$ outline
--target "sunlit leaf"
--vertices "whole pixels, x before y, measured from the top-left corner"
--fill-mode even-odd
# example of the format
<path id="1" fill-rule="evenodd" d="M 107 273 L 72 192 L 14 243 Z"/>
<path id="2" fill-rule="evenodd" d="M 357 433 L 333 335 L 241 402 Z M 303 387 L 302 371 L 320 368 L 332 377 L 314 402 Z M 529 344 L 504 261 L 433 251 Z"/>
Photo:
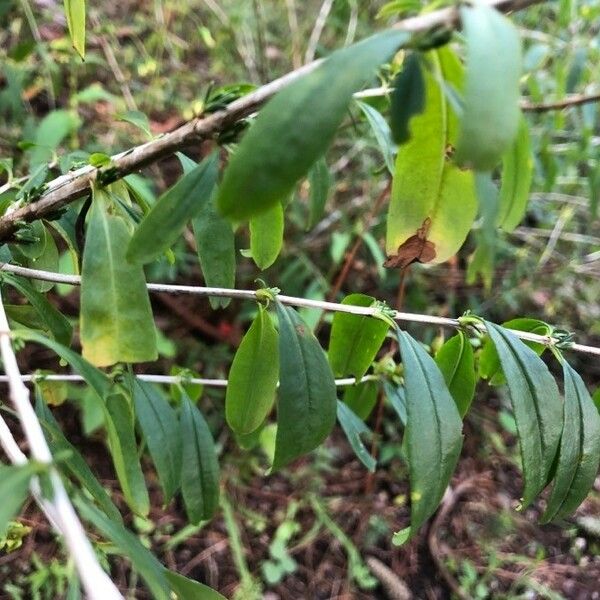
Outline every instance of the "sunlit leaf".
<path id="1" fill-rule="evenodd" d="M 73 46 L 83 60 L 85 57 L 85 37 L 86 15 L 86 0 L 64 0 L 64 6 L 67 23 Z"/>

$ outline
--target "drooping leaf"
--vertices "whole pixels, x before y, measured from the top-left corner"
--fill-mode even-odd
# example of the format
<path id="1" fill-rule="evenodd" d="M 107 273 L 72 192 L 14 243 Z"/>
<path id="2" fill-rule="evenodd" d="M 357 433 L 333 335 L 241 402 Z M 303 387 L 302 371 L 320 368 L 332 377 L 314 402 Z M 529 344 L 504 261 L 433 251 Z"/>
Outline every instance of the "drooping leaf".
<path id="1" fill-rule="evenodd" d="M 86 4 L 85 0 L 64 0 L 64 6 L 67 23 L 73 46 L 83 60 L 85 57 L 85 36 L 86 14 Z"/>
<path id="2" fill-rule="evenodd" d="M 398 416 L 403 426 L 406 427 L 408 419 L 406 404 L 406 394 L 403 386 L 394 384 L 386 381 L 384 384 L 384 391 L 388 400 Z"/>
<path id="3" fill-rule="evenodd" d="M 276 299 L 276 304 L 279 323 L 279 336 L 280 384 L 277 408 L 277 431 L 273 471 L 281 468 L 300 456 L 311 451 L 324 441 L 334 426 L 336 417 L 336 392 L 335 381 L 326 356 L 318 341 L 294 309 L 284 306 Z"/>
<path id="4" fill-rule="evenodd" d="M 299 179 L 307 174 L 311 166 L 327 149 L 344 115 L 352 96 L 372 75 L 377 67 L 391 56 L 395 50 L 410 39 L 409 33 L 396 30 L 388 30 L 334 53 L 315 70 L 292 83 L 274 97 L 261 111 L 256 120 L 245 135 L 224 174 L 223 182 L 219 190 L 218 205 L 223 214 L 232 219 L 241 220 L 261 213 L 286 197 Z"/>
<path id="5" fill-rule="evenodd" d="M 506 381 L 495 346 L 488 337 L 484 341 L 479 357 L 479 374 L 483 379 L 487 379 L 491 386 L 503 385 Z M 502 326 L 507 329 L 532 333 L 539 335 L 549 335 L 551 331 L 549 325 L 541 320 L 529 318 L 516 318 L 503 323 Z M 538 356 L 542 354 L 546 348 L 542 343 L 523 340 L 524 344 L 533 349 Z"/>
<path id="6" fill-rule="evenodd" d="M 375 472 L 376 465 L 376 461 L 364 445 L 360 435 L 371 434 L 370 430 L 358 416 L 343 402 L 338 401 L 337 406 L 337 418 L 356 456 L 367 469 L 370 472 Z"/>
<path id="7" fill-rule="evenodd" d="M 310 187 L 310 198 L 309 213 L 307 225 L 307 229 L 312 229 L 322 217 L 333 180 L 324 156 L 316 161 L 310 170 L 308 176 Z"/>
<path id="8" fill-rule="evenodd" d="M 99 510 L 87 499 L 81 495 L 74 496 L 74 502 L 78 511 L 84 519 L 92 524 L 99 532 L 113 543 L 131 562 L 135 569 L 140 575 L 156 600 L 169 600 L 169 587 L 165 574 L 165 569 L 149 550 L 145 547 L 137 537 L 120 524 L 110 519 Z"/>
<path id="9" fill-rule="evenodd" d="M 134 233 L 128 246 L 126 255 L 128 261 L 135 263 L 147 263 L 155 259 L 176 242 L 187 223 L 200 214 L 204 206 L 210 201 L 218 176 L 218 153 L 214 152 L 206 158 L 196 167 L 185 175 L 172 187 L 163 194 L 142 221 Z"/>
<path id="10" fill-rule="evenodd" d="M 3 281 L 12 286 L 25 296 L 32 306 L 36 311 L 48 330 L 55 338 L 60 343 L 68 346 L 70 344 L 72 335 L 72 327 L 67 318 L 62 315 L 52 304 L 25 279 L 11 276 L 7 274 L 2 274 Z"/>
<path id="11" fill-rule="evenodd" d="M 335 376 L 353 376 L 359 379 L 363 377 L 375 358 L 386 336 L 389 326 L 386 322 L 367 315 L 358 315 L 342 312 L 335 312 L 331 332 L 329 351 L 329 360 Z M 376 301 L 372 297 L 359 293 L 350 295 L 343 299 L 342 304 L 369 307 Z"/>
<path id="12" fill-rule="evenodd" d="M 80 122 L 78 116 L 74 111 L 62 110 L 56 110 L 47 114 L 41 121 L 36 130 L 33 147 L 28 151 L 30 170 L 32 173 L 37 169 L 52 161 L 53 154 L 61 143 L 71 132 L 77 128 Z"/>
<path id="13" fill-rule="evenodd" d="M 489 336 L 497 351 L 502 368 L 506 377 L 509 394 L 516 423 L 521 454 L 524 480 L 523 505 L 528 506 L 539 492 L 546 486 L 559 443 L 562 427 L 562 408 L 557 386 L 547 367 L 534 351 L 523 343 L 515 334 L 504 328 L 486 321 L 485 323 Z"/>
<path id="14" fill-rule="evenodd" d="M 165 570 L 165 576 L 169 584 L 171 589 L 176 595 L 179 600 L 226 600 L 226 598 L 211 588 L 201 583 L 169 570 Z"/>
<path id="15" fill-rule="evenodd" d="M 424 75 L 427 101 L 424 111 L 411 119 L 411 137 L 398 151 L 387 220 L 386 250 L 389 258 L 385 266 L 402 267 L 416 261 L 432 263 L 444 262 L 454 255 L 463 244 L 476 216 L 477 206 L 473 174 L 469 171 L 459 169 L 452 161 L 449 154 L 456 143 L 458 122 L 440 86 L 438 79 L 450 82 L 459 90 L 462 85 L 462 68 L 458 59 L 448 47 L 427 53 L 432 68 Z"/>
<path id="16" fill-rule="evenodd" d="M 444 494 L 457 463 L 462 445 L 462 423 L 456 404 L 446 386 L 442 375 L 434 361 L 418 342 L 409 335 L 398 328 L 397 333 L 404 370 L 404 387 L 407 412 L 406 439 L 409 466 L 411 493 L 411 513 L 410 536 L 414 535 L 421 526 L 434 512 Z"/>
<path id="17" fill-rule="evenodd" d="M 40 394 L 36 394 L 36 403 L 35 410 L 44 428 L 44 432 L 52 453 L 55 457 L 59 453 L 64 457 L 61 463 L 68 471 L 89 493 L 98 505 L 111 520 L 122 523 L 122 518 L 119 511 L 104 488 L 95 476 L 78 450 L 67 440 L 54 416 L 44 402 Z"/>
<path id="18" fill-rule="evenodd" d="M 275 398 L 279 373 L 279 359 L 278 336 L 269 314 L 260 304 L 257 315 L 237 350 L 229 373 L 225 404 L 225 412 L 227 421 L 232 430 L 239 435 L 249 435 L 260 426 L 272 408 Z"/>
<path id="19" fill-rule="evenodd" d="M 115 393 L 108 396 L 106 400 L 106 407 L 109 418 L 106 422 L 109 446 L 115 469 L 125 500 L 130 508 L 137 514 L 145 517 L 150 510 L 149 497 L 139 459 L 134 426 L 134 416 L 128 400 L 123 393 Z"/>
<path id="20" fill-rule="evenodd" d="M 512 144 L 503 157 L 502 176 L 499 199 L 499 207 L 496 224 L 507 232 L 512 232 L 519 224 L 525 216 L 533 174 L 533 159 L 528 128 L 525 118 L 521 118 L 517 135 Z"/>
<path id="21" fill-rule="evenodd" d="M 387 168 L 390 173 L 394 172 L 394 158 L 397 150 L 396 145 L 392 139 L 392 135 L 388 125 L 382 114 L 370 105 L 361 101 L 356 102 L 365 116 L 369 124 L 381 151 Z"/>
<path id="22" fill-rule="evenodd" d="M 163 491 L 164 503 L 167 504 L 179 487 L 181 479 L 182 458 L 181 439 L 179 433 L 179 423 L 176 413 L 167 400 L 153 384 L 131 377 L 130 381 L 135 409 L 135 413 L 157 471 L 158 477 Z"/>
<path id="23" fill-rule="evenodd" d="M 461 418 L 466 415 L 473 399 L 476 383 L 476 379 L 473 349 L 468 337 L 460 330 L 457 334 L 444 343 L 435 356 L 435 362 L 443 375 L 448 388 L 457 405 Z"/>
<path id="24" fill-rule="evenodd" d="M 0 535 L 4 536 L 8 523 L 14 516 L 18 514 L 29 493 L 29 486 L 31 478 L 39 468 L 31 462 L 23 465 L 13 466 L 0 465 Z"/>
<path id="25" fill-rule="evenodd" d="M 554 486 L 548 500 L 547 507 L 541 521 L 547 522 L 565 517 L 576 510 L 586 497 L 593 486 L 600 462 L 600 416 L 581 378 L 566 361 L 562 361 L 565 385 L 563 412 L 563 427 Z"/>
<path id="26" fill-rule="evenodd" d="M 257 266 L 262 270 L 266 269 L 274 263 L 280 252 L 283 243 L 284 223 L 284 213 L 282 203 L 277 203 L 266 211 L 258 215 L 252 217 L 249 224 L 250 232 L 250 246 L 252 257 Z"/>
<path id="27" fill-rule="evenodd" d="M 347 386 L 344 392 L 343 401 L 358 417 L 364 421 L 368 418 L 376 404 L 377 400 L 379 387 L 376 381 L 365 381 L 351 386 Z"/>
<path id="28" fill-rule="evenodd" d="M 180 432 L 183 449 L 183 459 L 181 479 L 182 483 L 182 493 L 189 521 L 195 524 L 212 517 L 219 504 L 219 468 L 213 439 L 207 424 L 198 408 L 193 404 L 186 394 L 182 392 L 182 404 L 180 418 Z"/>
<path id="29" fill-rule="evenodd" d="M 83 356 L 97 366 L 107 366 L 119 362 L 142 362 L 156 360 L 157 356 L 155 327 L 142 266 L 129 263 L 125 257 L 125 250 L 130 239 L 130 235 L 124 220 L 109 213 L 107 193 L 99 188 L 94 188 L 94 199 L 92 203 L 83 255 L 80 324 Z"/>
<path id="30" fill-rule="evenodd" d="M 394 141 L 398 144 L 406 143 L 410 138 L 410 121 L 414 116 L 419 114 L 424 110 L 426 98 L 426 89 L 419 55 L 413 52 L 406 57 L 398 74 L 393 83 L 393 91 L 391 97 L 391 129 Z"/>
<path id="31" fill-rule="evenodd" d="M 484 3 L 477 3 L 471 6 L 461 6 L 460 13 L 467 47 L 466 72 L 463 113 L 461 121 L 461 130 L 456 153 L 456 160 L 459 165 L 468 166 L 480 171 L 489 171 L 494 168 L 508 149 L 516 136 L 520 117 L 519 104 L 519 80 L 521 72 L 521 46 L 518 32 L 506 17 Z"/>
<path id="32" fill-rule="evenodd" d="M 236 256 L 235 249 L 235 238 L 233 229 L 230 222 L 219 214 L 216 207 L 216 198 L 214 193 L 208 202 L 204 204 L 198 216 L 191 221 L 195 237 L 200 265 L 206 285 L 210 287 L 216 287 L 231 288 L 235 287 Z M 230 302 L 230 298 L 218 298 L 210 297 L 209 302 L 213 308 L 225 308 Z"/>

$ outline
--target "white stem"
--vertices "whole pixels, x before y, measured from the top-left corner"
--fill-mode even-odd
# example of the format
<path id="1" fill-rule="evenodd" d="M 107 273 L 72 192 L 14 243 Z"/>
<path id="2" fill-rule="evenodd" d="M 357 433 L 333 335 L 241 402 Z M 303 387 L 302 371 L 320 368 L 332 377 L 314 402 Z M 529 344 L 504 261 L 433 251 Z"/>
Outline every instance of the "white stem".
<path id="1" fill-rule="evenodd" d="M 257 293 L 252 290 L 246 290 L 197 286 L 148 283 L 147 287 L 149 291 L 177 294 L 188 294 L 201 296 L 222 297 L 251 300 L 257 300 Z M 378 309 L 373 307 L 364 307 L 302 298 L 284 295 L 276 296 L 283 304 L 335 312 L 342 312 L 359 315 L 374 316 L 378 314 Z M 81 277 L 26 268 L 6 263 L 0 263 L 0 271 L 4 270 L 24 277 L 76 286 L 81 285 Z M 421 323 L 459 329 L 460 324 L 458 319 L 423 314 L 394 311 L 391 317 L 397 321 Z M 551 337 L 516 330 L 510 330 L 520 339 L 537 342 L 549 346 L 554 343 Z M 567 349 L 587 354 L 600 355 L 600 348 L 581 344 L 573 343 Z"/>
<path id="2" fill-rule="evenodd" d="M 52 519 L 62 534 L 70 554 L 76 565 L 81 582 L 88 597 L 92 600 L 118 600 L 123 598 L 119 591 L 99 565 L 95 553 L 75 512 L 69 499 L 59 474 L 52 465 L 52 455 L 43 434 L 41 425 L 30 402 L 29 391 L 23 383 L 11 341 L 9 326 L 0 294 L 0 351 L 9 385 L 10 397 L 18 415 L 33 458 L 39 462 L 48 464 L 54 498 L 44 499 L 44 504 L 51 508 Z M 6 436 L 8 427 L 0 427 L 4 448 L 22 463 L 22 453 L 15 450 L 16 445 L 9 442 Z"/>

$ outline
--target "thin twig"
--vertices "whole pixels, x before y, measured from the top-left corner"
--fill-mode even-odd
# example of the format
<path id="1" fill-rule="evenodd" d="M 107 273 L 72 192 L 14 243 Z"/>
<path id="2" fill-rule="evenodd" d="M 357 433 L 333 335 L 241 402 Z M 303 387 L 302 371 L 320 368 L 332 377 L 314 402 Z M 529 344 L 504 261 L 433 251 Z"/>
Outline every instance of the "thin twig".
<path id="1" fill-rule="evenodd" d="M 69 499 L 59 474 L 53 465 L 53 458 L 42 431 L 42 427 L 30 402 L 29 391 L 23 383 L 12 345 L 8 321 L 0 295 L 0 351 L 5 372 L 8 379 L 11 400 L 19 417 L 33 459 L 48 466 L 49 479 L 52 486 L 53 498 L 47 500 L 52 507 L 52 514 L 64 538 L 70 554 L 77 568 L 80 579 L 88 597 L 93 600 L 122 599 L 122 595 L 100 566 L 92 547 Z"/>
<path id="2" fill-rule="evenodd" d="M 147 283 L 148 291 L 178 294 L 190 294 L 200 296 L 225 297 L 235 299 L 258 300 L 257 291 L 249 290 L 168 284 Z M 283 295 L 279 294 L 277 298 L 283 304 L 299 307 L 377 317 L 381 314 L 378 307 L 364 307 Z M 77 286 L 81 285 L 81 277 L 26 268 L 6 263 L 0 263 L 0 271 L 4 271 L 29 278 Z M 391 316 L 395 321 L 420 323 L 452 328 L 461 328 L 459 319 L 398 311 L 391 311 Z M 523 340 L 537 342 L 551 347 L 554 343 L 553 337 L 545 336 L 517 330 L 510 330 L 518 337 Z M 600 347 L 596 347 L 574 343 L 567 347 L 571 350 L 587 354 L 600 355 Z"/>
<path id="3" fill-rule="evenodd" d="M 157 161 L 161 158 L 214 135 L 254 112 L 275 94 L 301 77 L 315 70 L 322 61 L 318 60 L 303 66 L 261 87 L 255 91 L 233 102 L 224 109 L 208 116 L 195 118 L 173 131 L 144 144 L 131 148 L 112 157 L 112 165 L 121 177 Z M 90 186 L 98 174 L 98 168 L 86 166 L 52 180 L 47 184 L 44 192 L 38 200 L 25 205 L 0 217 L 0 240 L 6 240 L 25 222 L 33 221 L 56 211 L 67 204 L 89 193 Z M 396 24 L 396 28 L 412 33 L 424 32 L 438 26 L 456 27 L 459 21 L 459 12 L 457 7 L 449 7 L 443 9 L 403 20 Z M 545 0 L 489 0 L 488 4 L 503 12 L 520 10 L 535 4 L 541 3 Z"/>
<path id="4" fill-rule="evenodd" d="M 323 0 L 321 7 L 316 19 L 315 24 L 311 33 L 304 59 L 305 63 L 310 63 L 314 58 L 319 40 L 333 4 L 333 0 Z"/>
<path id="5" fill-rule="evenodd" d="M 538 113 L 564 109 L 570 107 L 582 105 L 590 103 L 600 102 L 600 93 L 596 93 L 587 95 L 583 94 L 571 95 L 561 100 L 548 103 L 531 103 L 525 101 L 521 103 L 521 109 L 525 112 L 529 112 Z"/>

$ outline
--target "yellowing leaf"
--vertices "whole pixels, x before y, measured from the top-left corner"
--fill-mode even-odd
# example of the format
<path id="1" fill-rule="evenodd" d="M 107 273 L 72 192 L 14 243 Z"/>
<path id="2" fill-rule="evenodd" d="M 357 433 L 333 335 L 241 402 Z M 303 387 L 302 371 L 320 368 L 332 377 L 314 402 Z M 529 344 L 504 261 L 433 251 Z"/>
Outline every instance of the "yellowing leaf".
<path id="1" fill-rule="evenodd" d="M 72 40 L 73 46 L 83 60 L 85 56 L 85 35 L 86 13 L 86 5 L 85 0 L 64 0 L 65 13 L 70 35 Z"/>
<path id="2" fill-rule="evenodd" d="M 408 246 L 422 244 L 413 255 L 406 259 L 407 264 L 420 257 L 421 262 L 441 263 L 449 259 L 462 246 L 476 216 L 477 203 L 472 172 L 461 170 L 453 163 L 448 155 L 455 143 L 458 125 L 456 117 L 452 111 L 437 79 L 442 78 L 457 87 L 461 87 L 462 71 L 457 58 L 448 48 L 428 53 L 431 67 L 430 71 L 424 74 L 427 101 L 424 112 L 413 117 L 410 121 L 411 136 L 408 142 L 399 147 L 388 215 L 386 247 L 388 255 L 393 257 L 409 250 Z M 426 252 L 420 252 L 426 243 Z"/>

